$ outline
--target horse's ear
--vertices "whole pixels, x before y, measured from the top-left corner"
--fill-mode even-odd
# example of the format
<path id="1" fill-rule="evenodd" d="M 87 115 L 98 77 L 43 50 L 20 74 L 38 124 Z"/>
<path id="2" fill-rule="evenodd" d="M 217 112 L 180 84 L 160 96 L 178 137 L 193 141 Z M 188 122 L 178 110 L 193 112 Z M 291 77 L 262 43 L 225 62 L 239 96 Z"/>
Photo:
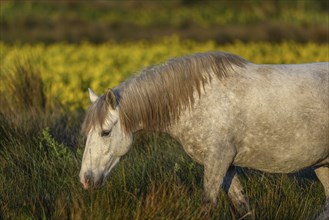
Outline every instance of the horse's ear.
<path id="1" fill-rule="evenodd" d="M 98 98 L 98 96 L 94 93 L 92 89 L 88 88 L 89 96 L 91 102 L 94 103 Z"/>
<path id="2" fill-rule="evenodd" d="M 112 89 L 108 89 L 108 90 L 106 94 L 106 102 L 114 109 L 115 109 L 117 104 L 116 97 Z"/>

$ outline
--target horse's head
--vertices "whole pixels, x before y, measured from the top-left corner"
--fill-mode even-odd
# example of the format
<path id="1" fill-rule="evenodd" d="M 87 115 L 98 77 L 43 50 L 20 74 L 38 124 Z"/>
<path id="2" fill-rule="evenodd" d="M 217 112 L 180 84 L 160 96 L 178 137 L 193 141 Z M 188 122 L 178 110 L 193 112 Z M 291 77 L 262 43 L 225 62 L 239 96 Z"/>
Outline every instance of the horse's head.
<path id="1" fill-rule="evenodd" d="M 111 89 L 105 94 L 99 97 L 91 90 L 89 88 L 89 94 L 92 104 L 88 111 L 83 125 L 83 129 L 87 137 L 80 173 L 80 180 L 86 190 L 88 187 L 99 187 L 103 185 L 105 179 L 115 165 L 119 162 L 120 158 L 128 152 L 132 143 L 132 134 L 127 134 L 122 128 L 119 115 L 119 109 L 116 96 Z"/>

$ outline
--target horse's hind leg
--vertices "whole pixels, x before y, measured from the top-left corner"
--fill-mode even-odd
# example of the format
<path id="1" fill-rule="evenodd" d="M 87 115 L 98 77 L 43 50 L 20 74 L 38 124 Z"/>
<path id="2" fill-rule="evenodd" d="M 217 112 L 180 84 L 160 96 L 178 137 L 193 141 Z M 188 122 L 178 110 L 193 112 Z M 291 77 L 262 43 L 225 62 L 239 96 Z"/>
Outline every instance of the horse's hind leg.
<path id="1" fill-rule="evenodd" d="M 324 209 L 322 213 L 317 219 L 318 220 L 322 220 L 329 219 L 329 167 L 323 166 L 315 169 L 315 172 L 318 178 L 322 184 L 323 185 L 326 197 L 326 201 Z"/>
<path id="2" fill-rule="evenodd" d="M 329 199 L 327 199 L 323 210 L 321 214 L 315 219 L 317 220 L 328 220 L 329 218 Z"/>
<path id="3" fill-rule="evenodd" d="M 323 185 L 326 197 L 326 199 L 329 199 L 329 167 L 325 166 L 322 166 L 317 168 L 316 167 L 315 172 L 319 180 L 322 184 Z"/>
<path id="4" fill-rule="evenodd" d="M 253 215 L 251 209 L 250 211 L 249 203 L 247 197 L 246 197 L 242 186 L 238 178 L 235 167 L 231 167 L 228 171 L 223 184 L 224 189 L 227 193 L 231 200 L 234 206 L 234 207 L 241 217 L 242 216 L 247 217 L 248 215 L 248 218 L 253 218 Z"/>

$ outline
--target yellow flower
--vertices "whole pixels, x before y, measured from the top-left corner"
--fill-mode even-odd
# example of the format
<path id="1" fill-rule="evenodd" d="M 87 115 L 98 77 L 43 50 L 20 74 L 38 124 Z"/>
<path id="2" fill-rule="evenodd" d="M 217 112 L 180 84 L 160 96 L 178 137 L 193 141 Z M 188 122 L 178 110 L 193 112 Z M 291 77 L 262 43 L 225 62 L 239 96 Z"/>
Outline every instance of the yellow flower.
<path id="1" fill-rule="evenodd" d="M 114 87 L 126 79 L 130 76 L 135 74 L 145 67 L 163 62 L 170 58 L 198 52 L 213 51 L 226 51 L 239 55 L 252 62 L 257 63 L 300 63 L 320 61 L 328 61 L 329 55 L 328 49 L 329 44 L 318 44 L 314 43 L 300 44 L 293 42 L 285 42 L 278 44 L 274 44 L 266 42 L 252 43 L 245 43 L 238 41 L 224 45 L 218 45 L 212 41 L 202 42 L 202 43 L 189 40 L 181 40 L 176 36 L 172 36 L 152 43 L 143 41 L 123 43 L 118 44 L 114 43 L 107 43 L 96 45 L 86 42 L 81 43 L 80 45 L 64 43 L 57 43 L 49 45 L 39 44 L 34 45 L 24 44 L 8 45 L 0 41 L 0 56 L 1 60 L 0 77 L 6 73 L 6 69 L 10 69 L 14 67 L 17 59 L 28 59 L 40 73 L 46 88 L 48 98 L 55 98 L 68 107 L 68 109 L 73 111 L 82 106 L 86 109 L 89 104 L 87 89 L 89 86 L 98 93 L 103 93 L 107 88 Z M 0 91 L 4 90 L 6 85 L 0 85 Z"/>

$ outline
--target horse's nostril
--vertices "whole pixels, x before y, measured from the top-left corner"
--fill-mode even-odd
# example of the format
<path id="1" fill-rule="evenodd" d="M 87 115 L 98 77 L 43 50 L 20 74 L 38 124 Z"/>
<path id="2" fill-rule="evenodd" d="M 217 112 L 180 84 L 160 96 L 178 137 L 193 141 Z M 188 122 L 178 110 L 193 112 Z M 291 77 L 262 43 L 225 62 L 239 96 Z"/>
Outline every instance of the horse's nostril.
<path id="1" fill-rule="evenodd" d="M 85 176 L 85 180 L 88 185 L 91 184 L 89 185 L 93 185 L 93 177 L 92 173 L 88 172 Z"/>

